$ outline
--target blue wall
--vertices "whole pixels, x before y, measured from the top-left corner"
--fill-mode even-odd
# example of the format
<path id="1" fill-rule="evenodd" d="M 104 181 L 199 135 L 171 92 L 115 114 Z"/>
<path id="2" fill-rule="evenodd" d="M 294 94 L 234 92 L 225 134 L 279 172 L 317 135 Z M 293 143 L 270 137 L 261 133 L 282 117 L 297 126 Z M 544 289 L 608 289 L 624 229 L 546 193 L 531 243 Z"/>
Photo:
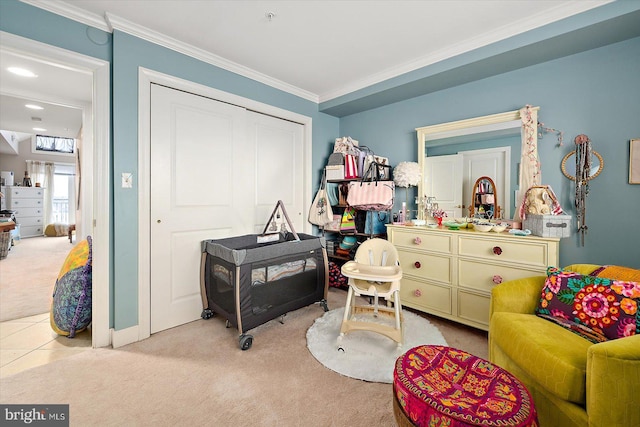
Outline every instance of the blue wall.
<path id="1" fill-rule="evenodd" d="M 640 215 L 640 185 L 629 185 L 628 180 L 629 156 L 629 139 L 640 138 L 640 37 L 626 41 L 433 93 L 342 118 L 340 122 L 340 135 L 349 135 L 372 147 L 375 152 L 389 157 L 392 165 L 408 160 L 417 161 L 417 140 L 414 128 L 518 109 L 527 104 L 540 106 L 539 120 L 547 126 L 564 131 L 565 141 L 560 148 L 554 135 L 546 133 L 539 143 L 539 152 L 542 165 L 542 183 L 551 185 L 560 199 L 564 209 L 576 217 L 573 205 L 573 184 L 561 174 L 560 165 L 563 156 L 575 148 L 574 137 L 583 133 L 590 137 L 593 148 L 603 156 L 605 165 L 602 174 L 590 183 L 590 193 L 587 200 L 587 224 L 589 228 L 584 247 L 580 246 L 576 234 L 561 241 L 560 265 L 582 262 L 626 265 L 640 268 L 640 228 L 633 223 Z"/>

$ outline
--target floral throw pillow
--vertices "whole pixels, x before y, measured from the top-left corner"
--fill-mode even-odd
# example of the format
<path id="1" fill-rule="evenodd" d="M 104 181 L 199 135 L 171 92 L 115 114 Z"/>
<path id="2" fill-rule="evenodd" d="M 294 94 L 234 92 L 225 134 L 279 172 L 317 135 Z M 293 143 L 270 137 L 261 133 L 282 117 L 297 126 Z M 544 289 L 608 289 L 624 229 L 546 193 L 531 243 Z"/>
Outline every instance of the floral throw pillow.
<path id="1" fill-rule="evenodd" d="M 620 338 L 640 333 L 640 282 L 628 282 L 570 272 L 553 267 L 548 267 L 547 276 L 539 304 L 536 310 L 536 314 L 560 324 L 594 342 Z M 572 327 L 571 322 L 580 327 Z"/>

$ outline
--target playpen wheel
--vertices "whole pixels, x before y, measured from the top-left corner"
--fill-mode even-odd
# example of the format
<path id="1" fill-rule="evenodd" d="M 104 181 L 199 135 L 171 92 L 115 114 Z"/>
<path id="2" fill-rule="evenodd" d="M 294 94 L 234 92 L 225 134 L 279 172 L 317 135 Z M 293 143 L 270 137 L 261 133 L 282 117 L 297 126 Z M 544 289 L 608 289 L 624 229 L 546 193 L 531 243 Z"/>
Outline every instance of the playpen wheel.
<path id="1" fill-rule="evenodd" d="M 226 328 L 230 328 L 231 326 L 231 324 L 229 320 L 227 318 L 225 325 Z"/>
<path id="2" fill-rule="evenodd" d="M 211 318 L 214 317 L 215 313 L 210 309 L 204 309 L 201 314 L 201 318 L 206 320 Z"/>
<path id="3" fill-rule="evenodd" d="M 239 338 L 239 344 L 242 351 L 247 350 L 251 348 L 253 339 L 253 336 L 249 334 L 241 334 Z"/>
<path id="4" fill-rule="evenodd" d="M 323 300 L 320 301 L 320 304 L 325 312 L 328 312 L 329 310 L 327 302 L 324 298 Z"/>

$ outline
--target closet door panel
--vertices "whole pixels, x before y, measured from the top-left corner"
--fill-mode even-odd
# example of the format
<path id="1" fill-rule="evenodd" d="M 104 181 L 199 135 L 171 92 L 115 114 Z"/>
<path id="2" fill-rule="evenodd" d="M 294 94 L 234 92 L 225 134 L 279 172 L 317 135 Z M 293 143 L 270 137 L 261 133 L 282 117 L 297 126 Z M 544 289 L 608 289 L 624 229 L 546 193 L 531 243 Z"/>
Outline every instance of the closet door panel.
<path id="1" fill-rule="evenodd" d="M 249 150 L 246 135 L 246 110 L 207 98 L 152 84 L 151 91 L 151 146 L 150 155 L 151 178 L 150 211 L 150 279 L 150 326 L 153 333 L 198 319 L 203 308 L 200 290 L 201 240 L 227 237 L 251 232 L 252 212 L 250 200 L 246 195 L 243 178 L 251 175 L 251 170 L 243 175 L 244 157 Z"/>
<path id="2" fill-rule="evenodd" d="M 293 223 L 296 231 L 301 231 L 304 225 L 303 206 L 303 125 L 253 112 L 248 112 L 249 132 L 249 137 L 255 153 L 255 171 L 254 206 L 256 214 L 255 231 L 261 233 L 277 201 L 282 200 Z"/>

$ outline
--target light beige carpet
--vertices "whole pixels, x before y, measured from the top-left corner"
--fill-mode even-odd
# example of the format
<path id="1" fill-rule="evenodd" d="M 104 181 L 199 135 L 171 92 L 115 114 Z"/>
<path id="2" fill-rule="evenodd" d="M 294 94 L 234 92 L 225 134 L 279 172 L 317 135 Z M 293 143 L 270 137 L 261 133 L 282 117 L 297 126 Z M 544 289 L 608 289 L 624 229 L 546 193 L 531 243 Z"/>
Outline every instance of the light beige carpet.
<path id="1" fill-rule="evenodd" d="M 149 339 L 117 349 L 95 349 L 2 379 L 0 401 L 4 403 L 70 403 L 70 424 L 100 426 L 180 426 L 199 425 L 226 426 L 394 426 L 391 384 L 371 383 L 342 376 L 324 367 L 307 351 L 306 330 L 325 312 L 317 305 L 312 305 L 288 314 L 283 325 L 276 319 L 249 332 L 255 337 L 251 349 L 242 352 L 238 347 L 238 331 L 233 328 L 225 328 L 225 321 L 219 317 L 197 321 L 155 334 Z M 430 322 L 438 326 L 449 344 L 486 358 L 487 352 L 486 333 L 429 317 Z M 346 291 L 329 289 L 329 309 L 344 306 Z"/>
<path id="2" fill-rule="evenodd" d="M 68 253 L 73 248 L 67 237 L 35 237 L 23 239 L 12 247 L 5 259 L 0 260 L 0 322 L 48 312 L 50 308 L 53 290 L 57 276 Z"/>

